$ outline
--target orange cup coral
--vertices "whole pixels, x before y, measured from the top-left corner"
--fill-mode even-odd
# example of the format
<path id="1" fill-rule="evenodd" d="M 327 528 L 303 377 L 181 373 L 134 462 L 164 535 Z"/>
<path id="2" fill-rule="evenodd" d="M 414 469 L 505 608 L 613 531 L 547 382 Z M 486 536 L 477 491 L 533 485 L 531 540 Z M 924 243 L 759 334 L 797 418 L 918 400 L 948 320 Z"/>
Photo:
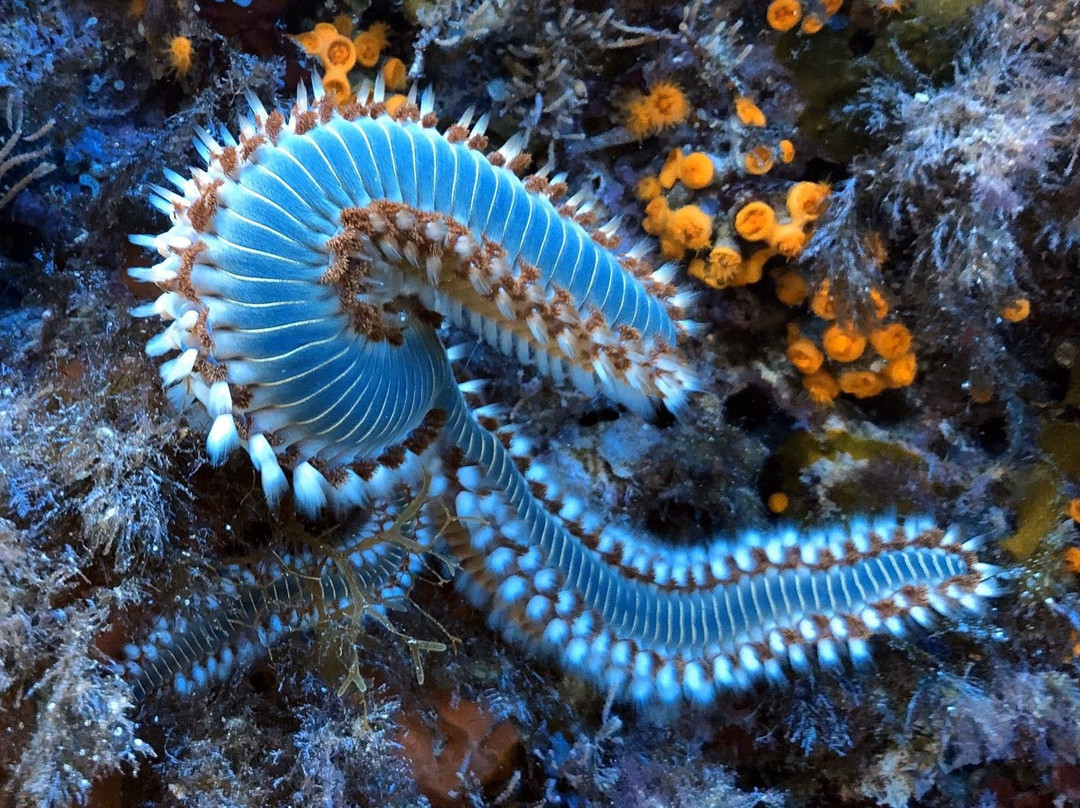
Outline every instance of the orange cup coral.
<path id="1" fill-rule="evenodd" d="M 766 19 L 770 27 L 780 32 L 787 32 L 800 22 L 802 15 L 802 8 L 799 0 L 773 0 L 768 7 L 766 14 Z"/>
<path id="2" fill-rule="evenodd" d="M 772 207 L 763 201 L 752 201 L 739 210 L 736 215 L 734 224 L 736 232 L 743 238 L 749 241 L 762 241 L 771 237 L 777 226 L 776 215 Z"/>
<path id="3" fill-rule="evenodd" d="M 846 363 L 856 361 L 863 353 L 867 344 L 867 339 L 853 328 L 833 323 L 825 331 L 822 338 L 824 351 L 831 358 L 837 361 Z"/>
<path id="4" fill-rule="evenodd" d="M 679 179 L 687 188 L 698 190 L 707 186 L 713 179 L 715 170 L 712 160 L 708 155 L 702 152 L 694 152 L 687 156 L 682 162 L 679 168 Z"/>

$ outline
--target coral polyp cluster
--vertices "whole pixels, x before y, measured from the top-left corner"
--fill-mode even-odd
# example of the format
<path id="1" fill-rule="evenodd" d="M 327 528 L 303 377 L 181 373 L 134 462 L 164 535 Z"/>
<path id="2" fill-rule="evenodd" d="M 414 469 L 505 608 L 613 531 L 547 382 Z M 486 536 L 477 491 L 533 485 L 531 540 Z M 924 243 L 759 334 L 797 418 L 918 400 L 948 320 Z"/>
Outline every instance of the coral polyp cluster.
<path id="1" fill-rule="evenodd" d="M 348 73 L 357 65 L 363 68 L 375 68 L 379 63 L 382 54 L 389 43 L 389 24 L 379 22 L 356 34 L 352 19 L 344 14 L 332 23 L 317 23 L 312 30 L 298 34 L 295 38 L 308 54 L 318 56 L 324 70 L 321 79 L 323 89 L 343 105 L 356 99 Z M 405 88 L 405 65 L 395 56 L 384 61 L 381 72 L 385 87 L 395 92 Z"/>
<path id="2" fill-rule="evenodd" d="M 766 20 L 770 28 L 782 33 L 790 31 L 798 25 L 800 34 L 811 35 L 818 33 L 840 11 L 844 0 L 776 0 L 772 0 L 767 9 Z"/>

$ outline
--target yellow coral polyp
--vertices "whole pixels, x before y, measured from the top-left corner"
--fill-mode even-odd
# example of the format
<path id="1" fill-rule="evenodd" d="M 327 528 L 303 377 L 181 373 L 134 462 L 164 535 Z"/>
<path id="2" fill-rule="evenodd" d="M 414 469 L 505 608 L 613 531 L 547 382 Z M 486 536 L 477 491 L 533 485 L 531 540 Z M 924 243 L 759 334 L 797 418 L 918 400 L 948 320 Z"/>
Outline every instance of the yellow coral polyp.
<path id="1" fill-rule="evenodd" d="M 775 248 L 778 253 L 789 259 L 798 256 L 802 251 L 808 239 L 808 234 L 797 224 L 793 222 L 776 226 L 767 242 Z"/>
<path id="2" fill-rule="evenodd" d="M 852 327 L 846 327 L 833 322 L 823 333 L 822 342 L 825 353 L 831 358 L 837 361 L 846 363 L 855 361 L 864 353 L 867 343 L 867 339 Z"/>
<path id="3" fill-rule="evenodd" d="M 734 224 L 737 234 L 748 241 L 763 241 L 769 239 L 777 226 L 776 214 L 772 207 L 761 201 L 752 201 L 739 210 L 735 218 Z"/>
<path id="4" fill-rule="evenodd" d="M 354 26 L 354 22 L 352 17 L 346 14 L 340 14 L 335 16 L 331 23 L 339 34 L 346 37 L 351 36 Z"/>
<path id="5" fill-rule="evenodd" d="M 663 260 L 674 260 L 681 259 L 685 256 L 686 248 L 681 240 L 665 233 L 660 235 L 659 242 L 660 255 Z"/>
<path id="6" fill-rule="evenodd" d="M 890 309 L 889 305 L 883 294 L 878 289 L 872 289 L 869 294 L 870 299 L 873 306 L 875 315 L 878 320 L 884 319 Z"/>
<path id="7" fill-rule="evenodd" d="M 180 76 L 185 76 L 192 70 L 194 49 L 190 38 L 183 36 L 175 36 L 170 39 L 167 51 L 170 69 Z"/>
<path id="8" fill-rule="evenodd" d="M 779 32 L 787 32 L 800 22 L 802 15 L 802 8 L 799 0 L 773 0 L 767 9 L 766 18 L 768 25 Z"/>
<path id="9" fill-rule="evenodd" d="M 1069 502 L 1066 508 L 1066 514 L 1075 522 L 1080 523 L 1080 498 L 1072 498 Z M 1079 563 L 1074 571 L 1080 572 L 1080 565 Z"/>
<path id="10" fill-rule="evenodd" d="M 643 97 L 630 102 L 626 107 L 624 127 L 634 137 L 640 139 L 656 132 L 658 128 L 655 122 L 651 108 Z"/>
<path id="11" fill-rule="evenodd" d="M 327 69 L 332 69 L 347 73 L 356 64 L 357 56 L 354 45 L 347 37 L 338 35 L 324 43 L 319 55 Z"/>
<path id="12" fill-rule="evenodd" d="M 362 32 L 353 39 L 353 44 L 357 60 L 362 67 L 371 68 L 377 64 L 385 43 L 369 30 Z"/>
<path id="13" fill-rule="evenodd" d="M 796 182 L 788 191 L 786 199 L 786 207 L 793 221 L 801 225 L 806 223 L 815 221 L 824 212 L 830 191 L 829 185 L 823 183 L 805 182 Z"/>
<path id="14" fill-rule="evenodd" d="M 775 250 L 767 248 L 755 252 L 744 262 L 740 271 L 730 285 L 735 286 L 744 286 L 759 282 L 763 275 L 764 267 L 768 260 L 777 254 Z"/>
<path id="15" fill-rule="evenodd" d="M 801 304 L 806 300 L 808 293 L 808 286 L 801 274 L 793 270 L 784 270 L 774 277 L 776 295 L 780 302 L 789 307 L 793 307 Z"/>
<path id="16" fill-rule="evenodd" d="M 815 373 L 803 376 L 803 387 L 815 403 L 824 404 L 832 402 L 840 392 L 839 385 L 835 377 L 826 371 L 820 370 Z"/>
<path id="17" fill-rule="evenodd" d="M 681 168 L 685 158 L 681 149 L 675 148 L 670 151 L 658 175 L 658 180 L 661 187 L 666 190 L 670 190 L 679 178 L 681 172 Z"/>
<path id="18" fill-rule="evenodd" d="M 770 511 L 775 514 L 783 513 L 789 506 L 789 498 L 784 492 L 775 492 L 768 497 L 767 504 Z"/>
<path id="19" fill-rule="evenodd" d="M 626 105 L 624 126 L 631 135 L 637 138 L 642 138 L 654 134 L 667 127 L 682 123 L 689 117 L 690 107 L 685 95 L 674 82 L 664 81 L 653 86 L 646 95 L 638 95 Z"/>
<path id="20" fill-rule="evenodd" d="M 339 105 L 344 105 L 350 100 L 352 93 L 351 85 L 344 70 L 334 69 L 329 69 L 322 78 L 322 82 L 325 92 L 332 96 Z"/>
<path id="21" fill-rule="evenodd" d="M 819 287 L 816 291 L 811 301 L 810 307 L 812 312 L 820 318 L 827 321 L 835 320 L 837 316 L 835 305 L 831 293 L 831 284 L 826 280 Z"/>
<path id="22" fill-rule="evenodd" d="M 764 114 L 752 99 L 744 96 L 740 96 L 735 99 L 735 107 L 736 115 L 743 124 L 753 127 L 764 127 L 766 124 L 766 118 Z"/>
<path id="23" fill-rule="evenodd" d="M 875 351 L 883 358 L 889 360 L 895 360 L 908 353 L 911 349 L 912 339 L 910 331 L 903 325 L 898 322 L 884 327 L 873 330 L 870 335 L 870 342 Z"/>
<path id="24" fill-rule="evenodd" d="M 694 152 L 687 156 L 682 162 L 679 168 L 679 179 L 687 188 L 698 190 L 708 186 L 714 177 L 715 169 L 711 158 L 703 152 Z"/>
<path id="25" fill-rule="evenodd" d="M 820 349 L 809 339 L 805 337 L 798 337 L 789 344 L 787 351 L 787 356 L 792 365 L 803 375 L 808 375 L 816 373 L 820 370 L 824 362 L 824 356 Z"/>
<path id="26" fill-rule="evenodd" d="M 690 250 L 697 250 L 705 248 L 710 243 L 713 225 L 713 219 L 698 207 L 694 205 L 686 205 L 673 212 L 668 219 L 666 230 L 670 236 L 686 248 Z"/>
<path id="27" fill-rule="evenodd" d="M 737 249 L 723 245 L 713 247 L 708 256 L 707 262 L 703 262 L 702 274 L 701 279 L 710 285 L 719 288 L 730 285 L 738 277 L 743 264 L 742 256 Z"/>
<path id="28" fill-rule="evenodd" d="M 378 45 L 380 51 L 389 46 L 391 27 L 388 23 L 383 22 L 375 22 L 366 31 Z"/>
<path id="29" fill-rule="evenodd" d="M 661 196 L 657 196 L 646 205 L 645 211 L 646 215 L 642 225 L 643 229 L 650 235 L 658 235 L 665 230 L 670 212 L 668 204 L 665 198 Z"/>
<path id="30" fill-rule="evenodd" d="M 678 124 L 684 122 L 689 116 L 690 108 L 689 103 L 681 89 L 672 82 L 660 82 L 651 88 L 647 98 L 654 110 L 657 123 L 661 128 Z"/>
<path id="31" fill-rule="evenodd" d="M 396 94 L 387 98 L 385 102 L 387 113 L 392 115 L 395 114 L 403 108 L 407 102 L 407 97 L 403 94 Z"/>
<path id="32" fill-rule="evenodd" d="M 911 385 L 914 381 L 917 371 L 917 361 L 914 353 L 908 353 L 896 359 L 888 361 L 880 373 L 889 388 L 901 388 Z"/>
<path id="33" fill-rule="evenodd" d="M 775 164 L 772 149 L 764 145 L 760 145 L 751 149 L 746 155 L 744 159 L 744 164 L 748 173 L 755 175 L 763 175 L 772 169 Z"/>
<path id="34" fill-rule="evenodd" d="M 399 92 L 405 89 L 407 82 L 407 69 L 403 61 L 393 56 L 385 62 L 383 66 L 382 71 L 384 82 L 387 89 L 393 92 Z"/>
<path id="35" fill-rule="evenodd" d="M 638 181 L 636 188 L 636 195 L 639 200 L 643 202 L 649 202 L 655 199 L 661 195 L 662 189 L 658 178 L 653 176 L 645 176 Z"/>
<path id="36" fill-rule="evenodd" d="M 879 395 L 887 386 L 877 373 L 870 371 L 845 371 L 838 377 L 838 383 L 841 391 L 857 398 L 867 398 Z"/>
<path id="37" fill-rule="evenodd" d="M 296 34 L 293 38 L 305 51 L 308 55 L 315 55 L 318 53 L 322 39 L 313 31 Z"/>
<path id="38" fill-rule="evenodd" d="M 1001 315 L 1006 321 L 1014 323 L 1020 322 L 1026 319 L 1030 314 L 1031 308 L 1030 301 L 1026 298 L 1021 297 L 1014 300 L 1001 310 Z"/>

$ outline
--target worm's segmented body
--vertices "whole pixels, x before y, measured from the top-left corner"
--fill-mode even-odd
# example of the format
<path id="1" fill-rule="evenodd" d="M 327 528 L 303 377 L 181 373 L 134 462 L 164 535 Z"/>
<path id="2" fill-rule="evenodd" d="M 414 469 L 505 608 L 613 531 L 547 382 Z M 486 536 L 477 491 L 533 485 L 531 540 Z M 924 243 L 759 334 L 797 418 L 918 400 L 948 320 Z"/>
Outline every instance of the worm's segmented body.
<path id="1" fill-rule="evenodd" d="M 373 102 L 338 109 L 324 96 L 310 109 L 303 93 L 287 118 L 251 99 L 253 118 L 222 145 L 203 132 L 198 144 L 208 165 L 188 179 L 169 173 L 177 192 L 156 186 L 153 200 L 174 222 L 164 235 L 132 239 L 161 253 L 163 261 L 131 273 L 164 288 L 159 299 L 136 312 L 173 321 L 147 348 L 151 355 L 180 352 L 162 365 L 162 376 L 178 400 L 198 399 L 212 418 L 207 451 L 218 464 L 233 448 L 246 447 L 273 504 L 291 487 L 300 510 L 308 514 L 382 501 L 424 476 L 429 497 L 451 499 L 464 530 L 449 531 L 442 545 L 460 561 L 459 586 L 508 633 L 639 702 L 711 701 L 717 693 L 807 665 L 809 648 L 824 665 L 837 665 L 845 649 L 856 661 L 866 657 L 866 637 L 880 629 L 901 633 L 907 616 L 922 623 L 959 605 L 973 610 L 994 588 L 970 549 L 924 520 L 855 521 L 850 528 L 801 538 L 792 531 L 676 550 L 608 521 L 577 501 L 561 499 L 549 471 L 524 456 L 524 441 L 495 419 L 493 407 L 469 408 L 475 382 L 458 383 L 435 329 L 445 318 L 587 394 L 599 390 L 639 412 L 681 408 L 695 383 L 677 345 L 694 327 L 680 317 L 690 296 L 671 285 L 672 267 L 649 268 L 642 246 L 618 255 L 615 222 L 593 228 L 595 216 L 581 194 L 562 201 L 566 182 L 544 170 L 522 180 L 513 170 L 525 166 L 517 138 L 485 156 L 484 119 L 470 130 L 468 117 L 439 133 L 429 97 L 389 115 L 377 91 Z M 437 530 L 425 530 L 421 542 L 435 542 Z"/>

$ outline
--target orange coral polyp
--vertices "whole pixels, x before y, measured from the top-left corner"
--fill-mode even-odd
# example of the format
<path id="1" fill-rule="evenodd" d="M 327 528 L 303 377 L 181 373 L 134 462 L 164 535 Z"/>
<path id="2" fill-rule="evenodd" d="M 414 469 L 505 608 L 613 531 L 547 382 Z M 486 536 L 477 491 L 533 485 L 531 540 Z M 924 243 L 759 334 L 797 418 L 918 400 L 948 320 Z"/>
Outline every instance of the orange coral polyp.
<path id="1" fill-rule="evenodd" d="M 880 394 L 886 387 L 885 381 L 876 373 L 872 371 L 845 371 L 839 375 L 838 383 L 841 391 L 857 398 L 868 398 Z"/>
<path id="2" fill-rule="evenodd" d="M 1075 522 L 1080 523 L 1080 498 L 1072 498 L 1069 502 L 1066 508 L 1066 514 Z M 1080 563 L 1078 563 L 1077 568 L 1073 571 L 1080 572 Z M 1080 560 L 1080 556 L 1076 557 Z"/>
<path id="3" fill-rule="evenodd" d="M 808 234 L 797 224 L 793 222 L 785 224 L 778 225 L 773 231 L 768 241 L 770 245 L 774 247 L 778 253 L 790 259 L 800 254 L 808 240 Z"/>
<path id="4" fill-rule="evenodd" d="M 737 277 L 731 282 L 731 286 L 746 286 L 757 282 L 762 279 L 764 266 L 768 260 L 777 254 L 775 250 L 767 248 L 758 250 L 751 255 L 744 263 Z"/>
<path id="5" fill-rule="evenodd" d="M 394 92 L 399 92 L 405 89 L 407 82 L 407 69 L 403 61 L 393 56 L 385 62 L 382 69 L 383 78 L 387 89 Z"/>
<path id="6" fill-rule="evenodd" d="M 727 246 L 716 246 L 709 252 L 706 270 L 706 282 L 718 288 L 729 285 L 737 278 L 742 267 L 743 263 L 742 257 L 738 250 Z"/>
<path id="7" fill-rule="evenodd" d="M 660 128 L 655 120 L 651 106 L 644 97 L 639 97 L 627 104 L 625 116 L 625 129 L 634 137 L 640 139 L 655 133 Z"/>
<path id="8" fill-rule="evenodd" d="M 789 164 L 794 160 L 795 154 L 795 147 L 791 140 L 787 139 L 782 139 L 778 145 L 778 150 L 781 162 L 785 164 Z"/>
<path id="9" fill-rule="evenodd" d="M 685 159 L 681 149 L 675 148 L 670 151 L 659 173 L 658 178 L 660 186 L 666 190 L 670 190 L 679 178 L 682 165 Z"/>
<path id="10" fill-rule="evenodd" d="M 826 371 L 821 370 L 803 377 L 803 386 L 814 403 L 825 404 L 834 400 L 840 391 L 839 385 L 835 377 Z"/>
<path id="11" fill-rule="evenodd" d="M 686 187 L 695 190 L 704 188 L 713 180 L 715 169 L 711 158 L 703 152 L 693 152 L 684 159 L 679 168 L 679 179 Z"/>
<path id="12" fill-rule="evenodd" d="M 801 373 L 805 375 L 814 374 L 820 370 L 824 362 L 824 356 L 820 349 L 809 339 L 805 337 L 798 337 L 789 344 L 787 351 L 787 356 L 792 365 Z"/>
<path id="13" fill-rule="evenodd" d="M 190 72 L 193 65 L 193 46 L 190 39 L 184 36 L 174 36 L 170 41 L 167 49 L 170 68 L 178 75 L 185 76 Z"/>
<path id="14" fill-rule="evenodd" d="M 853 328 L 833 323 L 823 333 L 822 340 L 825 353 L 834 360 L 845 363 L 857 360 L 864 353 L 867 343 L 867 339 Z"/>
<path id="15" fill-rule="evenodd" d="M 673 212 L 668 220 L 666 229 L 671 238 L 675 239 L 686 248 L 692 250 L 704 249 L 710 243 L 713 225 L 713 219 L 698 207 L 694 205 L 686 205 Z"/>
<path id="16" fill-rule="evenodd" d="M 670 210 L 667 202 L 665 198 L 661 196 L 657 196 L 646 205 L 645 211 L 646 215 L 642 225 L 643 229 L 651 235 L 658 235 L 666 229 L 668 218 L 670 214 Z"/>
<path id="17" fill-rule="evenodd" d="M 750 150 L 746 155 L 744 161 L 747 172 L 754 175 L 761 175 L 766 173 L 771 170 L 775 163 L 772 151 L 768 146 L 763 145 L 759 145 Z"/>
<path id="18" fill-rule="evenodd" d="M 353 39 L 353 44 L 357 60 L 360 65 L 367 68 L 374 67 L 378 62 L 384 44 L 380 44 L 380 40 L 368 30 L 361 33 Z"/>
<path id="19" fill-rule="evenodd" d="M 786 511 L 789 506 L 789 498 L 784 492 L 775 492 L 768 497 L 767 506 L 772 513 L 778 514 Z"/>
<path id="20" fill-rule="evenodd" d="M 320 56 L 325 66 L 347 73 L 356 64 L 357 58 L 356 50 L 352 42 L 347 37 L 339 35 L 329 40 L 323 45 Z"/>
<path id="21" fill-rule="evenodd" d="M 658 178 L 653 176 L 645 176 L 638 181 L 636 188 L 636 195 L 639 200 L 645 202 L 649 202 L 660 196 L 662 191 Z"/>
<path id="22" fill-rule="evenodd" d="M 912 339 L 910 331 L 903 325 L 898 322 L 884 327 L 873 330 L 870 335 L 870 342 L 876 352 L 883 358 L 890 360 L 898 359 L 909 352 L 911 348 Z"/>
<path id="23" fill-rule="evenodd" d="M 752 201 L 739 210 L 735 218 L 734 226 L 738 235 L 749 241 L 762 241 L 768 239 L 777 227 L 776 214 L 772 207 L 761 201 Z"/>
<path id="24" fill-rule="evenodd" d="M 303 47 L 306 53 L 310 55 L 317 55 L 322 39 L 315 32 L 309 31 L 298 34 L 292 37 L 297 43 Z"/>
<path id="25" fill-rule="evenodd" d="M 396 94 L 387 98 L 385 102 L 387 113 L 392 115 L 395 114 L 403 108 L 407 102 L 407 97 L 403 94 Z"/>
<path id="26" fill-rule="evenodd" d="M 334 97 L 335 101 L 340 105 L 346 104 L 349 100 L 352 94 L 352 88 L 344 70 L 330 69 L 322 78 L 322 82 L 325 92 Z"/>
<path id="27" fill-rule="evenodd" d="M 808 35 L 813 35 L 820 31 L 824 24 L 823 20 L 817 14 L 812 14 L 805 17 L 802 22 L 800 29 L 801 33 Z"/>
<path id="28" fill-rule="evenodd" d="M 625 128 L 633 137 L 642 138 L 654 134 L 667 127 L 682 123 L 689 117 L 690 107 L 685 95 L 679 87 L 672 82 L 660 82 L 652 87 L 646 95 L 637 95 L 626 106 Z"/>
<path id="29" fill-rule="evenodd" d="M 653 108 L 656 125 L 660 128 L 671 126 L 684 122 L 688 118 L 690 110 L 689 103 L 681 89 L 674 82 L 660 82 L 652 87 L 646 99 Z"/>
<path id="30" fill-rule="evenodd" d="M 793 220 L 800 224 L 815 221 L 824 211 L 830 191 L 829 186 L 823 183 L 807 182 L 797 182 L 788 191 L 786 199 L 786 207 Z"/>
<path id="31" fill-rule="evenodd" d="M 799 305 L 806 300 L 808 293 L 808 286 L 802 275 L 792 269 L 778 273 L 775 277 L 775 289 L 777 297 L 784 305 L 791 307 Z"/>
<path id="32" fill-rule="evenodd" d="M 837 315 L 835 304 L 832 298 L 830 284 L 828 280 L 825 280 L 816 291 L 810 305 L 811 309 L 815 315 L 822 319 L 831 321 L 836 319 Z"/>
<path id="33" fill-rule="evenodd" d="M 870 299 L 874 307 L 875 316 L 879 320 L 884 319 L 890 309 L 890 307 L 883 294 L 878 289 L 872 289 L 869 294 Z"/>
<path id="34" fill-rule="evenodd" d="M 354 22 L 352 17 L 346 14 L 340 14 L 335 16 L 331 23 L 341 36 L 351 36 L 354 26 Z"/>
<path id="35" fill-rule="evenodd" d="M 1026 298 L 1021 297 L 1014 300 L 1008 305 L 1001 310 L 1001 315 L 1006 321 L 1014 323 L 1024 321 L 1030 314 L 1031 308 L 1030 301 Z"/>
<path id="36" fill-rule="evenodd" d="M 686 250 L 685 245 L 678 239 L 667 234 L 662 234 L 659 239 L 660 256 L 664 261 L 681 259 L 685 256 Z"/>
<path id="37" fill-rule="evenodd" d="M 801 3 L 797 0 L 773 0 L 767 9 L 766 20 L 770 27 L 780 32 L 786 32 L 792 29 L 802 19 L 802 10 Z"/>
<path id="38" fill-rule="evenodd" d="M 378 45 L 380 51 L 386 48 L 389 44 L 391 27 L 388 23 L 382 22 L 375 22 L 366 31 Z"/>
<path id="39" fill-rule="evenodd" d="M 881 372 L 882 377 L 890 388 L 899 388 L 911 385 L 914 381 L 917 371 L 917 361 L 914 353 L 909 353 L 894 360 L 888 361 Z"/>
<path id="40" fill-rule="evenodd" d="M 764 114 L 752 99 L 744 96 L 740 96 L 735 99 L 735 107 L 736 115 L 743 124 L 753 127 L 764 127 L 766 124 L 766 118 Z"/>

